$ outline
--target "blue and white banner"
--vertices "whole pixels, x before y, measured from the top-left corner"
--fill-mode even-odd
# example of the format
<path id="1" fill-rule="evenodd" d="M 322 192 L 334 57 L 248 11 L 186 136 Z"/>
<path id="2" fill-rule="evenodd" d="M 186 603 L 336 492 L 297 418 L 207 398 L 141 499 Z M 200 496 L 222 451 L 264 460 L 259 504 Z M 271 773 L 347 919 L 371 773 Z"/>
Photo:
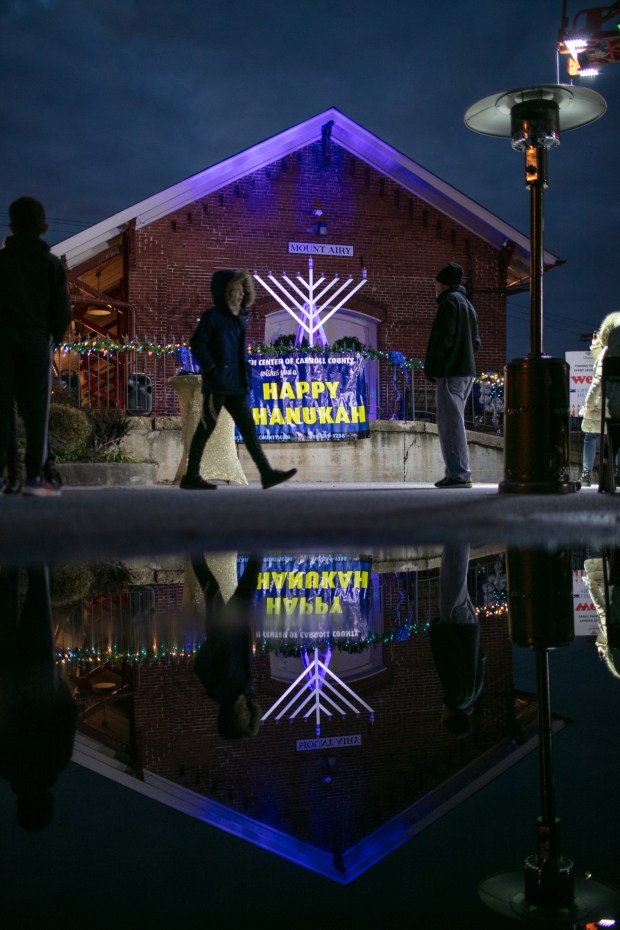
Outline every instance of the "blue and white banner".
<path id="1" fill-rule="evenodd" d="M 366 640 L 373 625 L 373 581 L 370 562 L 344 556 L 322 555 L 266 557 L 258 577 L 255 615 L 256 639 L 276 644 L 289 643 L 310 644 L 314 642 L 345 642 Z"/>
<path id="2" fill-rule="evenodd" d="M 366 406 L 365 362 L 362 355 L 357 353 L 346 354 L 320 353 L 313 355 L 296 354 L 293 348 L 289 357 L 251 356 L 249 362 L 252 369 L 252 389 L 248 398 L 260 440 L 277 442 L 326 440 L 331 441 L 356 439 L 370 434 Z"/>

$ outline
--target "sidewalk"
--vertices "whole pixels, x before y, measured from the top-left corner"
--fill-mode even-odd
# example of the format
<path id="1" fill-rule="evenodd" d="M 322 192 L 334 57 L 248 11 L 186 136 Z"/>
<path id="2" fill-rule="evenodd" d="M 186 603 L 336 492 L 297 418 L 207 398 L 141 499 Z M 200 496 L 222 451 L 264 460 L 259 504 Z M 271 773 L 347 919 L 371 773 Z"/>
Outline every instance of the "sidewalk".
<path id="1" fill-rule="evenodd" d="M 601 495 L 593 487 L 571 494 L 543 495 L 498 494 L 497 485 L 477 485 L 470 489 L 439 490 L 428 484 L 403 483 L 369 484 L 290 483 L 265 492 L 255 482 L 248 487 L 222 486 L 216 491 L 182 491 L 175 486 L 123 488 L 65 488 L 61 497 L 43 500 L 4 496 L 0 501 L 0 559 L 19 561 L 121 557 L 217 551 L 326 549 L 345 551 L 371 551 L 374 546 L 406 546 L 460 541 L 476 545 L 489 543 L 522 547 L 582 545 L 587 539 L 617 545 L 620 541 L 620 495 Z"/>

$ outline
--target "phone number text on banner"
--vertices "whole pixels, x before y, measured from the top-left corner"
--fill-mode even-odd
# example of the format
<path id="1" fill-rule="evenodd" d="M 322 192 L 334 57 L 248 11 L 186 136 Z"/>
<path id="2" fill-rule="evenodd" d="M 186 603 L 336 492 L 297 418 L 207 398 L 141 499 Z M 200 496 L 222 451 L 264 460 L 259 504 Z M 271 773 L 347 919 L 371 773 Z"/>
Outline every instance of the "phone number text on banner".
<path id="1" fill-rule="evenodd" d="M 252 388 L 248 399 L 260 439 L 264 441 L 332 441 L 356 439 L 369 435 L 366 407 L 366 390 L 364 360 L 360 354 L 334 355 L 329 353 L 304 356 L 295 355 L 294 349 L 289 357 L 251 356 L 249 362 L 252 369 Z"/>

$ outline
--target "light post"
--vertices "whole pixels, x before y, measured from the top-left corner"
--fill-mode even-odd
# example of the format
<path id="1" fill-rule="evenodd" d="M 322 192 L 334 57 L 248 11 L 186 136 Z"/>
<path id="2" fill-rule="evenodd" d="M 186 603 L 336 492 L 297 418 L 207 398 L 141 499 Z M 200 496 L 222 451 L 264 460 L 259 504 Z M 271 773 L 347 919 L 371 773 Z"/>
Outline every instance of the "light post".
<path id="1" fill-rule="evenodd" d="M 542 85 L 528 87 L 489 96 L 472 105 L 465 114 L 465 124 L 473 131 L 490 136 L 511 138 L 514 150 L 525 152 L 525 180 L 530 193 L 530 353 L 526 357 L 510 361 L 505 370 L 504 480 L 499 485 L 499 491 L 515 493 L 565 493 L 577 491 L 581 485 L 569 479 L 569 371 L 565 360 L 544 355 L 543 326 L 543 273 L 544 189 L 547 185 L 547 151 L 560 144 L 560 132 L 578 128 L 596 120 L 605 113 L 606 103 L 599 94 L 586 88 L 562 85 Z"/>
<path id="2" fill-rule="evenodd" d="M 488 876 L 479 883 L 478 893 L 482 901 L 495 912 L 514 919 L 541 923 L 548 927 L 593 923 L 616 913 L 620 904 L 620 892 L 615 888 L 586 874 L 575 874 L 574 861 L 562 854 L 560 840 L 560 821 L 557 815 L 554 783 L 551 703 L 548 653 L 553 649 L 569 646 L 574 637 L 573 611 L 572 564 L 570 551 L 522 551 L 508 549 L 507 556 L 508 612 L 512 642 L 517 646 L 535 651 L 538 707 L 539 773 L 541 813 L 537 821 L 536 851 L 525 859 L 522 867 Z"/>

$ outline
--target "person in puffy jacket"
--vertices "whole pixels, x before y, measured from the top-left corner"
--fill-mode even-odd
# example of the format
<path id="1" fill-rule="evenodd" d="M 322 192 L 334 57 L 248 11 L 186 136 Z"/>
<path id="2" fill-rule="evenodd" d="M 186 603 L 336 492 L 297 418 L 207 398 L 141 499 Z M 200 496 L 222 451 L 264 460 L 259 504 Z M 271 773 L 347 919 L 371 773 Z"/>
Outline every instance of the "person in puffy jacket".
<path id="1" fill-rule="evenodd" d="M 582 486 L 590 487 L 592 482 L 592 472 L 600 440 L 601 414 L 601 387 L 603 364 L 604 358 L 608 351 L 608 343 L 613 331 L 620 326 L 620 313 L 614 312 L 606 316 L 602 322 L 598 332 L 593 334 L 590 350 L 594 359 L 592 379 L 583 406 L 580 411 L 582 418 L 581 428 L 584 433 L 582 468 L 580 479 Z M 618 483 L 620 463 L 620 451 L 616 457 L 616 483 Z"/>
<path id="2" fill-rule="evenodd" d="M 206 481 L 199 475 L 200 461 L 207 442 L 215 429 L 220 411 L 226 409 L 234 421 L 259 472 L 263 488 L 267 489 L 288 480 L 296 474 L 296 468 L 283 471 L 272 468 L 262 449 L 247 398 L 251 380 L 247 357 L 246 336 L 248 309 L 254 301 L 254 288 L 251 276 L 244 270 L 218 270 L 212 275 L 211 288 L 214 306 L 204 312 L 190 341 L 191 353 L 201 368 L 203 401 L 203 413 L 190 446 L 186 471 L 180 482 L 180 487 L 187 490 L 210 490 L 218 487 Z"/>

